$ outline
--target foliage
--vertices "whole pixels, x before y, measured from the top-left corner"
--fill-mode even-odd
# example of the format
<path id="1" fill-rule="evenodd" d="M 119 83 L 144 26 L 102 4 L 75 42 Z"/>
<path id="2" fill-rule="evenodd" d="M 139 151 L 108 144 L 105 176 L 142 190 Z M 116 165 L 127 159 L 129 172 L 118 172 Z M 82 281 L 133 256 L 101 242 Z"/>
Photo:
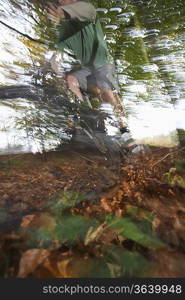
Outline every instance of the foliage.
<path id="1" fill-rule="evenodd" d="M 170 185 L 175 186 L 179 186 L 183 188 L 185 188 L 185 163 L 182 159 L 182 161 L 178 160 L 179 161 L 175 161 L 175 167 L 170 169 L 167 173 L 164 174 L 164 178 Z"/>
<path id="2" fill-rule="evenodd" d="M 185 162 L 183 161 L 176 161 L 175 164 L 176 168 L 180 170 L 184 175 L 185 172 Z"/>
<path id="3" fill-rule="evenodd" d="M 108 218 L 108 223 L 111 229 L 115 230 L 117 232 L 125 238 L 132 240 L 141 245 L 150 249 L 153 249 L 160 248 L 165 246 L 165 244 L 152 234 L 151 225 L 148 221 L 133 221 L 132 218 L 126 217 L 122 218 L 118 218 L 114 217 L 109 219 Z"/>
<path id="4" fill-rule="evenodd" d="M 125 276 L 129 277 L 130 276 L 135 276 L 144 274 L 150 266 L 146 259 L 138 252 L 136 251 L 132 251 L 124 250 L 122 247 L 113 245 L 109 247 L 108 248 L 106 252 L 106 260 L 109 267 L 111 273 L 111 277 L 116 277 Z"/>
<path id="5" fill-rule="evenodd" d="M 98 221 L 92 219 L 88 220 L 82 216 L 67 216 L 65 217 L 61 217 L 61 220 L 57 222 L 56 229 L 56 237 L 61 241 L 64 243 L 69 243 L 67 244 L 75 243 L 79 241 L 83 242 L 88 231 L 91 227 L 95 228 L 98 224 Z"/>
<path id="6" fill-rule="evenodd" d="M 97 220 L 92 218 L 88 220 L 82 216 L 63 216 L 59 219 L 55 220 L 43 214 L 42 221 L 44 225 L 39 228 L 35 229 L 30 225 L 27 229 L 23 231 L 24 235 L 28 235 L 26 245 L 27 249 L 41 249 L 46 248 L 51 250 L 53 243 L 62 244 L 78 247 L 79 242 L 83 244 L 89 230 L 98 228 L 99 224 Z M 146 259 L 137 251 L 129 251 L 119 246 L 112 245 L 107 247 L 103 246 L 102 251 L 102 257 L 94 257 L 90 259 L 83 266 L 83 264 L 77 265 L 79 277 L 105 277 L 136 276 L 140 276 L 148 270 L 149 265 Z M 157 243 L 157 247 L 163 244 L 152 240 L 152 246 Z M 136 233 L 132 232 L 130 238 L 134 239 Z M 147 241 L 144 246 L 150 247 Z M 96 239 L 96 235 L 91 243 L 92 244 Z"/>
<path id="7" fill-rule="evenodd" d="M 74 207 L 80 203 L 84 200 L 85 200 L 85 195 L 81 194 L 81 193 L 76 191 L 70 190 L 71 191 L 60 192 L 54 195 L 54 196 L 51 200 L 51 205 L 50 203 L 51 211 L 56 215 L 61 215 L 64 210 L 66 211 L 68 208 L 68 210 L 73 207 Z"/>

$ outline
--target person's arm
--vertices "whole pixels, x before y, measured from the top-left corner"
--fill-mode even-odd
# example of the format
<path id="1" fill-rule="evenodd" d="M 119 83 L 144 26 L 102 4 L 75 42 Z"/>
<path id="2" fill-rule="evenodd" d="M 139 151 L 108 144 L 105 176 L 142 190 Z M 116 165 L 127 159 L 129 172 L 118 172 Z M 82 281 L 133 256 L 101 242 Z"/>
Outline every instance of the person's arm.
<path id="1" fill-rule="evenodd" d="M 61 6 L 55 7 L 54 5 L 50 4 L 48 7 L 48 13 L 47 15 L 48 19 L 52 21 L 52 23 L 55 23 L 53 24 L 58 25 L 60 22 L 60 20 L 65 18 L 65 13 Z"/>
<path id="2" fill-rule="evenodd" d="M 55 51 L 49 61 L 51 68 L 56 74 L 60 76 L 64 76 L 64 73 L 61 68 L 63 61 L 63 53 L 60 51 Z"/>

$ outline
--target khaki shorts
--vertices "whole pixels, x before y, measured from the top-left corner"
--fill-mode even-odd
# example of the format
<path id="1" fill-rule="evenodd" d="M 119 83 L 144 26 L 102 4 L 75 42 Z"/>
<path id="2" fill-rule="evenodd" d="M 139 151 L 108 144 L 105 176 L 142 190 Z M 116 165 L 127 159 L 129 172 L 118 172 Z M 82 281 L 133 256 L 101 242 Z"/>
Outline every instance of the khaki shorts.
<path id="1" fill-rule="evenodd" d="M 111 64 L 107 64 L 95 69 L 93 68 L 83 67 L 80 69 L 76 71 L 71 71 L 70 73 L 74 75 L 78 80 L 81 89 L 85 91 L 87 91 L 89 86 L 95 86 L 103 90 L 111 89 L 119 91 L 119 87 L 115 76 L 115 66 Z"/>

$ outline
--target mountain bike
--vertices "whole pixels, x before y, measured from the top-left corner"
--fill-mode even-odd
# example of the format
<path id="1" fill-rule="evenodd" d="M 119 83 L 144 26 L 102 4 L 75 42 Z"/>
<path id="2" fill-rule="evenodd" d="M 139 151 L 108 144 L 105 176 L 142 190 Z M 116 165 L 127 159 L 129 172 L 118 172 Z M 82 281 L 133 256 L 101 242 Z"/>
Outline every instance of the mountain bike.
<path id="1" fill-rule="evenodd" d="M 107 119 L 111 124 L 111 116 L 107 113 L 100 110 L 101 104 L 97 98 L 93 98 L 90 94 L 84 94 L 84 101 L 81 103 L 73 97 L 69 97 L 67 94 L 63 96 L 50 87 L 44 88 L 42 86 L 26 85 L 11 85 L 13 86 L 0 87 L 0 100 L 22 98 L 34 102 L 37 106 L 38 104 L 46 110 L 53 109 L 55 113 L 54 119 L 58 118 L 59 115 L 62 116 L 61 123 L 59 120 L 59 126 L 63 127 L 63 130 L 69 137 L 68 143 L 70 143 L 74 146 L 80 146 L 81 149 L 87 150 L 97 151 L 103 155 L 109 165 L 118 165 L 126 150 L 120 146 L 119 142 L 113 137 L 107 134 L 106 124 Z"/>

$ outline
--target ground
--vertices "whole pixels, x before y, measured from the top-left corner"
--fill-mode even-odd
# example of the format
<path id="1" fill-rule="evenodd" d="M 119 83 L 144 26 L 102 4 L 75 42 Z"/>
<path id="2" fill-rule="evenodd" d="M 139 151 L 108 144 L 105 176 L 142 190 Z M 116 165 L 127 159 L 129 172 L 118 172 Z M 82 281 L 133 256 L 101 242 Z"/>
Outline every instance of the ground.
<path id="1" fill-rule="evenodd" d="M 41 278 L 50 277 L 133 277 L 185 277 L 185 210 L 184 149 L 179 147 L 171 148 L 149 147 L 147 152 L 138 154 L 128 153 L 123 156 L 118 167 L 110 166 L 102 155 L 97 153 L 83 152 L 78 153 L 68 149 L 40 154 L 26 154 L 0 156 L 0 225 L 1 233 L 0 244 L 1 268 L 0 266 L 1 277 L 37 277 Z"/>

